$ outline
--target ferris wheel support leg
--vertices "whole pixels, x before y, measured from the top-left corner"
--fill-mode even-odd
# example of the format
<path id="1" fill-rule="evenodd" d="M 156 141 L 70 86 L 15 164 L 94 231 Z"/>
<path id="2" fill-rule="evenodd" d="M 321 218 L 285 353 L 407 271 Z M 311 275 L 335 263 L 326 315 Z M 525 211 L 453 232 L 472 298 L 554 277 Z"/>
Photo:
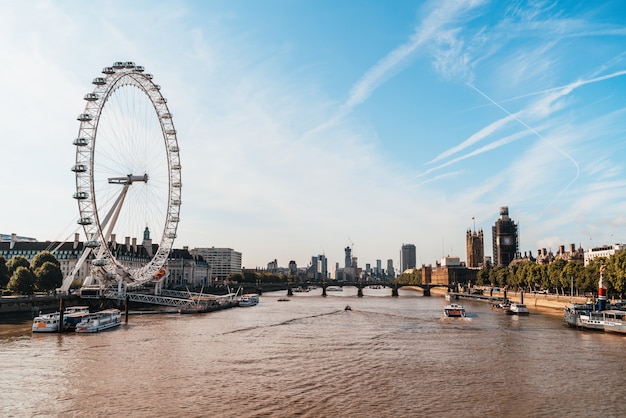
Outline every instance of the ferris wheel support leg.
<path id="1" fill-rule="evenodd" d="M 61 291 L 66 292 L 68 291 L 76 275 L 80 269 L 91 252 L 91 248 L 88 248 L 83 251 L 83 253 L 77 262 L 69 275 L 64 278 L 61 288 L 60 287 Z"/>

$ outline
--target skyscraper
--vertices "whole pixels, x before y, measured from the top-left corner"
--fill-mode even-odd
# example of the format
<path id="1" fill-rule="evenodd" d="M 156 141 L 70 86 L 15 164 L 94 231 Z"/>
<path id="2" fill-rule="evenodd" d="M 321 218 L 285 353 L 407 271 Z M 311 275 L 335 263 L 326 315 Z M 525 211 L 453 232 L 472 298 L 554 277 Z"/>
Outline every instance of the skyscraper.
<path id="1" fill-rule="evenodd" d="M 350 247 L 346 247 L 345 250 L 345 268 L 347 268 L 351 267 L 352 261 L 351 253 L 351 249 Z"/>
<path id="2" fill-rule="evenodd" d="M 500 208 L 500 216 L 492 228 L 493 263 L 497 266 L 508 266 L 515 257 L 518 251 L 518 227 L 516 223 L 509 218 L 508 206 L 504 206 Z"/>
<path id="3" fill-rule="evenodd" d="M 395 273 L 393 265 L 393 261 L 392 259 L 388 259 L 387 262 L 387 268 L 386 275 L 387 273 L 387 278 L 395 278 Z"/>
<path id="4" fill-rule="evenodd" d="M 416 248 L 414 244 L 403 244 L 401 250 L 401 273 L 408 269 L 414 269 L 416 266 Z"/>

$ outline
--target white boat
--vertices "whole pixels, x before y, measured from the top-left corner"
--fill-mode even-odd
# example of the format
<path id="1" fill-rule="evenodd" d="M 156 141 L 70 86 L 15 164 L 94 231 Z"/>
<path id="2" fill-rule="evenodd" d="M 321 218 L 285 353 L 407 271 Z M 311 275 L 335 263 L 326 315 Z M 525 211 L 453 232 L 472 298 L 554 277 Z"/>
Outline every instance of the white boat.
<path id="1" fill-rule="evenodd" d="M 243 294 L 239 300 L 238 305 L 244 307 L 257 305 L 259 302 L 259 298 L 258 294 Z"/>
<path id="2" fill-rule="evenodd" d="M 32 332 L 43 333 L 50 333 L 59 331 L 59 327 L 60 315 L 58 311 L 54 313 L 40 315 L 34 318 L 32 326 Z"/>
<path id="3" fill-rule="evenodd" d="M 506 311 L 507 314 L 512 315 L 529 315 L 529 310 L 526 305 L 520 303 L 516 303 L 515 302 L 511 303 Z"/>
<path id="4" fill-rule="evenodd" d="M 446 305 L 444 308 L 444 313 L 446 317 L 465 317 L 465 310 L 463 306 L 458 304 L 453 303 L 453 304 Z"/>
<path id="5" fill-rule="evenodd" d="M 328 286 L 326 289 L 326 291 L 343 291 L 343 288 L 339 286 Z"/>
<path id="6" fill-rule="evenodd" d="M 610 332 L 626 333 L 626 311 L 618 309 L 597 310 L 595 305 L 591 304 L 575 304 L 565 307 L 564 320 L 568 325 L 573 327 Z"/>
<path id="7" fill-rule="evenodd" d="M 59 332 L 60 313 L 57 312 L 40 315 L 34 318 L 32 326 L 32 332 L 43 333 Z M 89 306 L 72 306 L 74 307 L 69 307 L 64 310 L 62 331 L 70 331 L 74 329 L 76 325 L 83 317 L 89 313 Z"/>
<path id="8" fill-rule="evenodd" d="M 108 309 L 94 313 L 91 313 L 83 318 L 76 326 L 76 332 L 81 333 L 94 333 L 121 325 L 121 311 L 118 309 Z"/>

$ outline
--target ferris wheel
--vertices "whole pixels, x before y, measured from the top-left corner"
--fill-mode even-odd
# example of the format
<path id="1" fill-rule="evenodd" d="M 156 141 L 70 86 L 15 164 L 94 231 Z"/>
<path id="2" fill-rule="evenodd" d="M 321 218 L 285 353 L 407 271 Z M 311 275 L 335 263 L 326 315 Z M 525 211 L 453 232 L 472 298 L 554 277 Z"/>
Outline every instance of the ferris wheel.
<path id="1" fill-rule="evenodd" d="M 124 282 L 128 285 L 140 284 L 159 276 L 172 248 L 178 226 L 181 200 L 181 167 L 176 132 L 171 114 L 157 84 L 153 82 L 153 76 L 145 72 L 143 67 L 131 62 L 115 62 L 113 66 L 102 69 L 103 76 L 93 78 L 94 90 L 84 96 L 85 109 L 78 117 L 80 124 L 78 136 L 74 141 L 76 149 L 76 161 L 72 169 L 76 178 L 76 191 L 73 196 L 78 203 L 79 215 L 78 224 L 82 225 L 86 236 L 84 258 L 93 253 L 90 281 L 97 280 L 102 284 Z M 137 257 L 137 237 L 142 245 L 141 263 L 128 257 Z M 115 244 L 122 239 L 122 244 Z"/>

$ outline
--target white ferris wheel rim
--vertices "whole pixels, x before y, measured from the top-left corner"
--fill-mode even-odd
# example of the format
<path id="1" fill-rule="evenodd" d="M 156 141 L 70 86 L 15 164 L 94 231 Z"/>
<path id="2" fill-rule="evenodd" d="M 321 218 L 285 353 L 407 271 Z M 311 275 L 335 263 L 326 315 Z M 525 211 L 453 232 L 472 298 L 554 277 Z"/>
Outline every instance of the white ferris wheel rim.
<path id="1" fill-rule="evenodd" d="M 97 77 L 93 80 L 94 90 L 85 95 L 85 109 L 78 117 L 80 124 L 78 138 L 73 142 L 76 146 L 76 163 L 72 170 L 76 173 L 76 192 L 74 196 L 78 203 L 80 217 L 78 223 L 83 226 L 87 239 L 85 243 L 97 256 L 91 263 L 101 268 L 110 276 L 121 277 L 128 281 L 139 283 L 149 280 L 163 267 L 173 246 L 179 220 L 181 183 L 180 170 L 180 159 L 177 138 L 171 114 L 158 86 L 152 80 L 152 75 L 145 73 L 143 68 L 131 62 L 116 62 L 113 66 L 103 68 L 104 77 Z M 162 218 L 161 225 L 152 225 L 153 232 L 160 234 L 158 245 L 150 260 L 139 269 L 129 270 L 118 260 L 108 244 L 117 221 L 113 214 L 112 203 L 105 200 L 113 197 L 112 192 L 101 184 L 108 183 L 118 190 L 120 185 L 129 190 L 134 189 L 133 182 L 144 183 L 146 189 L 160 181 L 161 193 L 167 196 L 152 196 L 158 204 L 144 205 L 157 207 L 155 218 Z M 163 156 L 154 154 L 151 147 L 139 144 L 141 136 L 135 126 L 123 129 L 124 133 L 116 132 L 107 138 L 105 131 L 112 125 L 133 125 L 136 114 L 128 115 L 136 110 L 135 102 L 120 104 L 121 111 L 110 110 L 118 96 L 127 92 L 147 104 L 141 110 L 160 133 L 156 134 L 152 125 L 151 138 L 160 135 L 161 147 Z M 108 181 L 102 182 L 99 173 L 117 165 L 122 160 L 128 160 L 128 171 L 123 163 L 108 172 Z M 127 150 L 114 150 L 111 146 L 106 149 L 108 140 L 128 146 Z M 115 123 L 107 123 L 109 114 L 114 114 Z M 138 206 L 146 203 L 135 197 L 134 205 Z M 151 170 L 142 166 L 156 161 Z M 132 131 L 132 135 L 125 139 L 126 131 Z M 107 151 L 98 153 L 96 145 Z M 110 213 L 102 213 L 107 205 Z M 135 230 L 134 238 L 140 234 Z M 141 196 L 149 196 L 149 191 Z M 109 160 L 101 164 L 102 159 Z"/>

